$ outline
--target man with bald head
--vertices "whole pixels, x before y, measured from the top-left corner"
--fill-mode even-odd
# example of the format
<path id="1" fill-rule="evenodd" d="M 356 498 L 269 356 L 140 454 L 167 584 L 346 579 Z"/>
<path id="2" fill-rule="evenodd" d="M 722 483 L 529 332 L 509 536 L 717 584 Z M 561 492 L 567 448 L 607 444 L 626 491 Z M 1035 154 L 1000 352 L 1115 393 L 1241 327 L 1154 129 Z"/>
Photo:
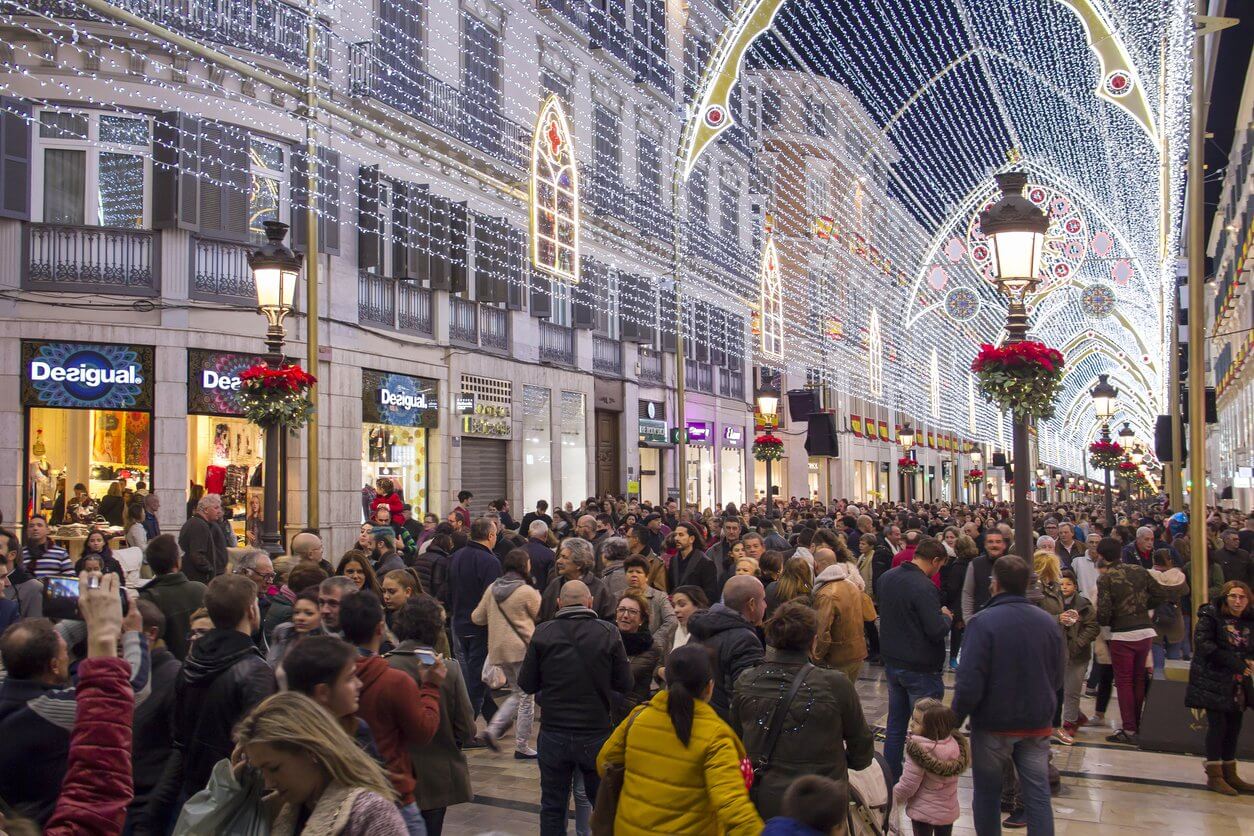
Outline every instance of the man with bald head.
<path id="1" fill-rule="evenodd" d="M 334 570 L 331 564 L 324 557 L 324 548 L 320 537 L 316 534 L 309 532 L 302 532 L 293 537 L 290 546 L 290 553 L 297 559 L 297 563 L 308 562 L 316 564 L 330 576 L 334 575 Z"/>
<path id="2" fill-rule="evenodd" d="M 538 625 L 525 654 L 518 681 L 523 691 L 535 695 L 544 715 L 537 743 L 541 783 L 540 833 L 544 836 L 566 834 L 566 812 L 576 769 L 582 777 L 588 798 L 595 798 L 600 783 L 594 759 L 613 728 L 610 717 L 610 692 L 628 692 L 634 681 L 621 637 L 613 623 L 599 619 L 592 607 L 592 593 L 582 580 L 570 579 L 558 591 L 558 609 L 554 618 Z"/>
<path id="3" fill-rule="evenodd" d="M 729 578 L 723 588 L 723 601 L 715 604 L 706 612 L 694 614 L 689 620 L 689 630 L 692 637 L 713 651 L 717 657 L 717 672 L 710 704 L 725 721 L 729 717 L 730 700 L 734 684 L 740 673 L 763 662 L 764 654 L 762 645 L 754 628 L 762 623 L 766 608 L 764 587 L 758 579 L 751 575 L 740 575 Z"/>

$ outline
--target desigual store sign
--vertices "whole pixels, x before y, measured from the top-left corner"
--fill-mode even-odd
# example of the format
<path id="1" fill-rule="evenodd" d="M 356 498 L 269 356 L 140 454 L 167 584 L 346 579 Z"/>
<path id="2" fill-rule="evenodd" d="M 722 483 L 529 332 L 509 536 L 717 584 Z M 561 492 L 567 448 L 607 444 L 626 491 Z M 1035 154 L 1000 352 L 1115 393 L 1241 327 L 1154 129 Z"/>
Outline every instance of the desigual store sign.
<path id="1" fill-rule="evenodd" d="M 188 349 L 188 413 L 195 414 L 238 416 L 243 414 L 243 410 L 239 404 L 240 374 L 251 367 L 264 362 L 264 358 L 258 355 Z"/>
<path id="2" fill-rule="evenodd" d="M 153 380 L 154 350 L 151 346 L 37 341 L 22 341 L 22 360 L 21 398 L 24 406 L 82 409 L 150 411 L 153 403 Z"/>
<path id="3" fill-rule="evenodd" d="M 402 427 L 417 427 L 434 428 L 438 426 L 438 381 L 427 378 L 363 369 L 362 376 L 363 422 Z"/>

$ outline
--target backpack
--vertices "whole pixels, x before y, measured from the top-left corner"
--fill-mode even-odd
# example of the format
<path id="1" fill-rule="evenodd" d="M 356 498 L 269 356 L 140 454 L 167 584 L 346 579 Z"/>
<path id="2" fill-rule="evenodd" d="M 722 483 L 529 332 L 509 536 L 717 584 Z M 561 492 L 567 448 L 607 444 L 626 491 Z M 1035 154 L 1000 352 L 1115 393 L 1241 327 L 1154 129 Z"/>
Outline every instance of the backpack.
<path id="1" fill-rule="evenodd" d="M 1169 601 L 1159 604 L 1154 610 L 1152 621 L 1154 628 L 1160 632 L 1165 631 L 1173 627 L 1181 617 L 1179 603 L 1176 601 Z"/>

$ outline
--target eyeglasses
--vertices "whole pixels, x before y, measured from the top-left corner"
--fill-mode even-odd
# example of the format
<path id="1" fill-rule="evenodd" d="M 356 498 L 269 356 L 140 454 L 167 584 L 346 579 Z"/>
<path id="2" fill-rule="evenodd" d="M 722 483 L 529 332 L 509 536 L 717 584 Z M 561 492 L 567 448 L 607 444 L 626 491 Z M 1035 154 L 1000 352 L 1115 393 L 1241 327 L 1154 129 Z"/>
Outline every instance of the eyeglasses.
<path id="1" fill-rule="evenodd" d="M 1237 591 L 1229 592 L 1226 597 L 1230 599 L 1249 600 L 1247 595 L 1241 592 Z"/>
<path id="2" fill-rule="evenodd" d="M 255 576 L 268 583 L 272 583 L 276 577 L 276 573 L 272 572 L 267 573 L 263 573 L 251 568 L 245 568 L 243 571 Z"/>
<path id="3" fill-rule="evenodd" d="M 618 615 L 629 615 L 639 617 L 641 614 L 639 610 L 625 607 L 619 607 L 616 611 Z"/>

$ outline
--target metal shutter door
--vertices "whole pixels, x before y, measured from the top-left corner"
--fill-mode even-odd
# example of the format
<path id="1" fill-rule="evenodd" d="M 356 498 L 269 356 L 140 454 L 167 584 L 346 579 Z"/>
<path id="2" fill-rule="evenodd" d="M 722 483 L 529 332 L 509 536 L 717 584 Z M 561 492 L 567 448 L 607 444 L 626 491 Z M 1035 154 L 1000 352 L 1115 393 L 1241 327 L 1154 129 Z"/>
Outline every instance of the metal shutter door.
<path id="1" fill-rule="evenodd" d="M 468 490 L 474 495 L 471 504 L 472 519 L 488 509 L 489 503 L 498 498 L 508 498 L 506 493 L 507 479 L 507 442 L 502 440 L 467 437 L 462 437 L 461 484 L 457 490 Z"/>

